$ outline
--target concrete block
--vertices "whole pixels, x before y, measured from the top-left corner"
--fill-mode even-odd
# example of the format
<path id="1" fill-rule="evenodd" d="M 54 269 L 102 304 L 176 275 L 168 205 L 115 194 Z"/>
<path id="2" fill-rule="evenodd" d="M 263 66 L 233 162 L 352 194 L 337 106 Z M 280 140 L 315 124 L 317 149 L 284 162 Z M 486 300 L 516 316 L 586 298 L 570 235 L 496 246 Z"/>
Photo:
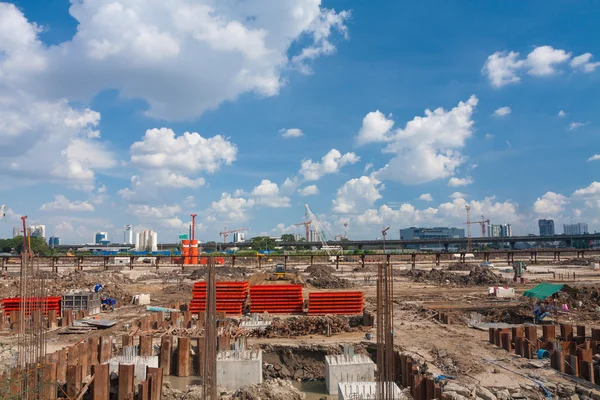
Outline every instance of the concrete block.
<path id="1" fill-rule="evenodd" d="M 363 400 L 373 400 L 377 399 L 377 382 L 372 381 L 368 382 L 338 382 L 338 400 L 362 399 Z M 391 386 L 391 394 L 385 393 L 387 399 L 399 400 L 406 399 L 406 397 L 395 383 L 391 382 L 385 385 L 386 389 L 383 389 L 387 392 L 387 388 Z"/>
<path id="2" fill-rule="evenodd" d="M 370 382 L 375 380 L 375 363 L 369 357 L 364 355 L 355 354 L 350 356 L 338 355 L 329 355 L 325 357 L 325 377 L 328 394 L 333 395 L 337 394 L 339 382 Z"/>
<path id="3" fill-rule="evenodd" d="M 217 355 L 217 383 L 219 387 L 224 387 L 230 390 L 236 390 L 246 386 L 262 383 L 263 379 L 262 370 L 262 350 L 254 351 L 245 350 L 247 351 L 231 351 L 219 352 Z"/>

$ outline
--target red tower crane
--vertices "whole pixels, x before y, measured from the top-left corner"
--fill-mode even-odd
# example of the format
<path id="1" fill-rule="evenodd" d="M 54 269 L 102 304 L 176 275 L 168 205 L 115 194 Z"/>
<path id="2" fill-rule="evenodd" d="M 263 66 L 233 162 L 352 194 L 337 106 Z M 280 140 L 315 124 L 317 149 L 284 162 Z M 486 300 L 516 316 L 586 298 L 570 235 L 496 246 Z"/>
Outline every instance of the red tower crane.
<path id="1" fill-rule="evenodd" d="M 198 214 L 190 214 L 192 220 L 191 225 L 191 240 L 195 240 L 195 219 L 197 215 Z"/>
<path id="2" fill-rule="evenodd" d="M 310 227 L 312 223 L 312 220 L 308 220 L 306 221 L 294 224 L 292 225 L 295 226 L 299 226 L 303 225 L 305 226 L 306 242 L 309 242 L 309 235 Z"/>
<path id="3" fill-rule="evenodd" d="M 224 243 L 226 243 L 226 239 L 229 234 L 232 233 L 249 230 L 251 228 L 241 228 L 230 230 L 228 232 L 227 227 L 225 227 L 223 231 L 218 234 L 221 236 L 223 236 L 224 240 L 223 244 Z"/>

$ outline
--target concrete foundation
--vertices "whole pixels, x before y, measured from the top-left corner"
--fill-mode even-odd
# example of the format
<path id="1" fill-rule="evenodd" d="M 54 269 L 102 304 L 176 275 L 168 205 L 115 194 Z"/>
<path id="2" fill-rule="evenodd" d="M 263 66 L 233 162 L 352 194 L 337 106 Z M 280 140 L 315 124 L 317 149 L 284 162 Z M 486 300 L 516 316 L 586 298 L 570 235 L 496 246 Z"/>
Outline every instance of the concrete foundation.
<path id="1" fill-rule="evenodd" d="M 355 399 L 368 400 L 375 400 L 377 397 L 377 382 L 340 382 L 338 385 L 338 400 L 351 400 Z M 395 400 L 402 400 L 407 398 L 395 383 L 391 383 L 393 394 L 391 398 Z M 388 386 L 387 384 L 386 384 L 386 391 Z"/>
<path id="2" fill-rule="evenodd" d="M 343 382 L 371 382 L 375 380 L 375 364 L 370 358 L 364 355 L 354 354 L 349 355 L 330 355 L 325 357 L 325 377 L 328 394 L 333 395 L 338 394 L 338 383 Z"/>
<path id="3" fill-rule="evenodd" d="M 263 382 L 262 369 L 262 350 L 256 351 L 226 351 L 217 353 L 217 385 L 232 390 L 236 390 L 243 387 Z"/>
<path id="4" fill-rule="evenodd" d="M 128 346 L 122 349 L 122 355 L 109 359 L 108 361 L 110 373 L 119 373 L 119 365 L 134 365 L 134 376 L 135 382 L 146 380 L 147 368 L 158 368 L 159 362 L 159 356 L 139 356 L 135 346 Z"/>

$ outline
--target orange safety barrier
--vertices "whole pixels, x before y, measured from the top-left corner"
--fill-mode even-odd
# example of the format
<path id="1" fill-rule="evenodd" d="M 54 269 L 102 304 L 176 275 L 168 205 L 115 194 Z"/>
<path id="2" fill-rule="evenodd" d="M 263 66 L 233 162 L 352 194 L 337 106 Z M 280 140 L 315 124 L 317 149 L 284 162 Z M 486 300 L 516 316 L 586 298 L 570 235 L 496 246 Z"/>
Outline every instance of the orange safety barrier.
<path id="1" fill-rule="evenodd" d="M 303 304 L 302 285 L 288 284 L 283 285 L 255 285 L 250 288 L 250 312 L 287 313 L 303 313 Z"/>
<path id="2" fill-rule="evenodd" d="M 248 292 L 248 281 L 221 281 L 216 283 L 216 311 L 232 315 L 238 315 L 242 314 L 243 308 Z M 192 291 L 192 300 L 189 306 L 189 310 L 193 312 L 206 311 L 206 282 L 195 282 Z"/>
<path id="3" fill-rule="evenodd" d="M 348 315 L 361 314 L 363 311 L 364 300 L 362 292 L 313 292 L 309 294 L 309 300 L 308 315 L 322 315 L 329 314 Z"/>

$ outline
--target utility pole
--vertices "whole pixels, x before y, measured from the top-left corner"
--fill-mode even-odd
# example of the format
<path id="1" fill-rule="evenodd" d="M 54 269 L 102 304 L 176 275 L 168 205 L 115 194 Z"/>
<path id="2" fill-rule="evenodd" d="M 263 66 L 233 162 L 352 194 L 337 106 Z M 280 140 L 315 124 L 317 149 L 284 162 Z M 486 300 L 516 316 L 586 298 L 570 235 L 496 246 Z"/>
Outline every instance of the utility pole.
<path id="1" fill-rule="evenodd" d="M 191 233 L 191 238 L 189 239 L 194 240 L 195 238 L 195 219 L 197 215 L 198 214 L 190 214 L 191 218 L 192 218 Z"/>

